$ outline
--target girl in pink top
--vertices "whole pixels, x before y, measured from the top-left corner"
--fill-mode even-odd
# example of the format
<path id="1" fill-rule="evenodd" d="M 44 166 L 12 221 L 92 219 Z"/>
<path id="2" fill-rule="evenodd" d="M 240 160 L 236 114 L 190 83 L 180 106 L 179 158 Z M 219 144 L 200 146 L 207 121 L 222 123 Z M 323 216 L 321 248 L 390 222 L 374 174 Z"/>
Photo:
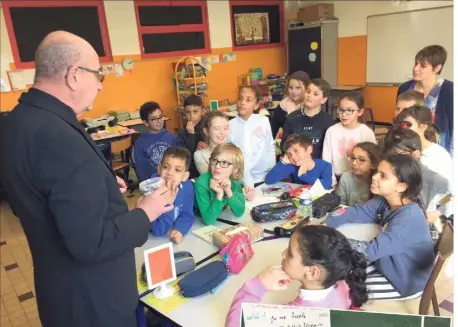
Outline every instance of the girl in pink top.
<path id="1" fill-rule="evenodd" d="M 297 298 L 287 305 L 340 309 L 360 308 L 368 299 L 366 283 L 366 261 L 363 255 L 352 249 L 346 237 L 337 230 L 321 225 L 310 225 L 302 224 L 297 227 L 290 240 L 289 246 L 283 253 L 283 258 L 281 266 L 268 267 L 255 278 L 247 281 L 241 289 L 236 294 L 226 319 L 225 327 L 239 327 L 241 320 L 241 303 L 259 303 L 268 291 L 274 291 L 285 290 L 292 280 L 300 281 L 302 285 Z"/>

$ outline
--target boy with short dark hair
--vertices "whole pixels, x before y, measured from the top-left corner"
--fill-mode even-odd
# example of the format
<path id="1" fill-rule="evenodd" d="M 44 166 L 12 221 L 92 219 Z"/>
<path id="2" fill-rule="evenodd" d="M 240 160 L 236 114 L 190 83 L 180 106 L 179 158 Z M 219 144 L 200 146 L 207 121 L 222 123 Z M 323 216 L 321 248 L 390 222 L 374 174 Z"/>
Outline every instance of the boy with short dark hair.
<path id="1" fill-rule="evenodd" d="M 322 107 L 327 101 L 332 87 L 324 80 L 320 78 L 316 78 L 311 80 L 307 87 L 304 101 L 304 105 L 301 109 L 294 112 L 287 116 L 283 129 L 283 134 L 281 144 L 282 148 L 289 135 L 294 134 L 306 135 L 312 139 L 313 148 L 312 157 L 317 159 L 321 159 L 324 139 L 327 129 L 335 123 L 334 119 L 327 113 L 323 111 Z"/>
<path id="2" fill-rule="evenodd" d="M 158 175 L 163 179 L 165 184 L 171 193 L 174 209 L 159 216 L 156 220 L 152 222 L 152 233 L 157 236 L 162 236 L 166 234 L 170 231 L 169 236 L 176 244 L 181 243 L 184 235 L 188 233 L 194 222 L 194 188 L 189 178 L 189 168 L 191 160 L 191 154 L 185 147 L 174 146 L 165 151 L 161 162 L 158 168 Z"/>
<path id="3" fill-rule="evenodd" d="M 424 106 L 425 101 L 423 96 L 420 92 L 412 90 L 410 90 L 402 93 L 397 97 L 396 106 L 395 116 L 396 118 L 399 114 L 401 112 L 405 109 L 411 107 L 415 105 Z"/>
<path id="4" fill-rule="evenodd" d="M 292 183 L 300 184 L 313 185 L 318 179 L 325 189 L 331 189 L 332 185 L 332 165 L 324 160 L 312 158 L 313 147 L 312 140 L 310 137 L 304 135 L 292 134 L 286 140 L 283 147 L 285 154 L 281 159 L 267 175 L 265 180 L 266 184 L 273 184 L 285 179 L 292 179 Z"/>
<path id="5" fill-rule="evenodd" d="M 185 117 L 187 122 L 186 124 L 186 128 L 181 128 L 178 135 L 177 145 L 187 148 L 191 153 L 190 177 L 193 178 L 200 176 L 193 161 L 193 155 L 197 148 L 197 144 L 204 141 L 202 131 L 201 121 L 204 114 L 203 104 L 201 98 L 196 95 L 190 95 L 185 98 L 183 104 Z"/>
<path id="6" fill-rule="evenodd" d="M 168 132 L 164 127 L 164 120 L 163 113 L 158 103 L 154 102 L 147 102 L 140 107 L 140 117 L 145 125 L 150 131 L 146 133 L 142 133 L 135 143 L 134 156 L 136 171 L 139 177 L 140 182 L 149 178 L 154 174 L 157 173 L 157 168 L 162 159 L 165 150 L 170 147 L 176 145 L 176 136 Z"/>

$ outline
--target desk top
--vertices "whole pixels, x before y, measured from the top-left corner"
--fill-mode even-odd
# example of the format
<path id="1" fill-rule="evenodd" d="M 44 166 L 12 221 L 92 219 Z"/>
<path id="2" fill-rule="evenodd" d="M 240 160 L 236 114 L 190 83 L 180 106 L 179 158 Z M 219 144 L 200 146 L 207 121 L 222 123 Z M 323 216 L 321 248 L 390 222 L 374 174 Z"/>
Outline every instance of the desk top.
<path id="1" fill-rule="evenodd" d="M 258 275 L 265 267 L 280 264 L 282 260 L 282 253 L 288 246 L 289 238 L 281 238 L 267 241 L 261 241 L 253 244 L 254 256 L 242 271 L 237 275 L 231 275 L 228 279 L 215 294 L 208 293 L 202 296 L 191 299 L 176 309 L 164 315 L 179 325 L 187 327 L 216 326 L 224 326 L 226 317 L 233 299 L 236 293 L 246 281 Z M 361 240 L 372 240 L 379 232 L 379 226 L 370 224 L 354 224 L 341 226 L 338 230 L 348 237 L 354 237 Z M 285 304 L 295 299 L 298 293 L 300 286 L 300 282 L 294 281 L 288 286 L 287 290 L 279 292 L 270 292 L 263 298 L 262 303 L 269 304 Z M 146 301 L 148 297 L 154 295 L 150 294 L 141 298 L 141 301 L 148 305 Z M 205 264 L 215 260 L 220 260 L 219 255 Z"/>
<path id="2" fill-rule="evenodd" d="M 119 129 L 98 131 L 94 133 L 91 134 L 91 136 L 94 141 L 107 140 L 108 140 L 112 139 L 139 133 L 133 129 L 126 128 L 124 127 L 120 127 Z"/>
<path id="3" fill-rule="evenodd" d="M 341 86 L 333 86 L 332 85 L 331 90 L 340 91 L 352 91 L 359 90 L 365 88 L 365 86 L 348 86 L 345 85 Z"/>

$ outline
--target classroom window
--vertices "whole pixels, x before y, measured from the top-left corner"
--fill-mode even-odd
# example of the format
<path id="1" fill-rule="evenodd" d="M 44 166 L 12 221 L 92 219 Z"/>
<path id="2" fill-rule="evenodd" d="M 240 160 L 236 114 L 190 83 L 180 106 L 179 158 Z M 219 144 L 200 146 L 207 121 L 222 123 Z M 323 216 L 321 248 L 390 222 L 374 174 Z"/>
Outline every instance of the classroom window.
<path id="1" fill-rule="evenodd" d="M 39 44 L 46 35 L 53 31 L 60 30 L 64 30 L 80 36 L 91 44 L 98 54 L 101 62 L 108 62 L 112 61 L 111 49 L 108 34 L 105 14 L 102 0 L 78 1 L 8 1 L 4 0 L 2 4 L 7 28 L 16 68 L 33 68 L 35 65 L 34 60 L 35 52 Z"/>
<path id="2" fill-rule="evenodd" d="M 141 52 L 144 59 L 169 57 L 201 54 L 206 53 L 210 53 L 210 46 L 208 26 L 208 18 L 206 1 L 176 1 L 172 0 L 156 1 L 152 1 L 136 0 L 135 7 Z"/>
<path id="3" fill-rule="evenodd" d="M 230 0 L 231 18 L 231 25 L 233 50 L 242 50 L 257 49 L 278 47 L 284 45 L 284 25 L 283 0 L 267 1 L 258 1 Z"/>

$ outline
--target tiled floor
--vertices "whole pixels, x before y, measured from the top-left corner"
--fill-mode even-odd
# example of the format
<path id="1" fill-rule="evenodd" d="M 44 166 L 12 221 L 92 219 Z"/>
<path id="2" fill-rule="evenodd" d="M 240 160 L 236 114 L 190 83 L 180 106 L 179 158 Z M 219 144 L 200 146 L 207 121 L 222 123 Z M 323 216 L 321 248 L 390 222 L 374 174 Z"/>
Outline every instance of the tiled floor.
<path id="1" fill-rule="evenodd" d="M 31 256 L 29 248 L 21 226 L 18 220 L 12 213 L 8 205 L 4 202 L 0 204 L 0 212 L 1 234 L 0 239 L 1 261 L 1 268 L 0 272 L 1 280 L 1 299 L 0 308 L 1 318 L 0 327 L 36 327 L 41 326 L 36 305 L 33 275 L 33 268 Z M 438 300 L 440 304 L 440 311 L 442 316 L 452 316 L 453 308 L 453 283 L 452 270 L 451 263 L 443 271 L 439 277 L 437 284 L 437 290 Z M 374 305 L 370 304 L 371 310 L 389 312 L 402 312 L 416 314 L 418 309 L 418 303 L 414 301 L 411 302 L 393 305 L 387 302 L 378 302 Z M 131 209 L 135 204 L 136 200 L 136 196 L 127 196 L 126 199 Z"/>

